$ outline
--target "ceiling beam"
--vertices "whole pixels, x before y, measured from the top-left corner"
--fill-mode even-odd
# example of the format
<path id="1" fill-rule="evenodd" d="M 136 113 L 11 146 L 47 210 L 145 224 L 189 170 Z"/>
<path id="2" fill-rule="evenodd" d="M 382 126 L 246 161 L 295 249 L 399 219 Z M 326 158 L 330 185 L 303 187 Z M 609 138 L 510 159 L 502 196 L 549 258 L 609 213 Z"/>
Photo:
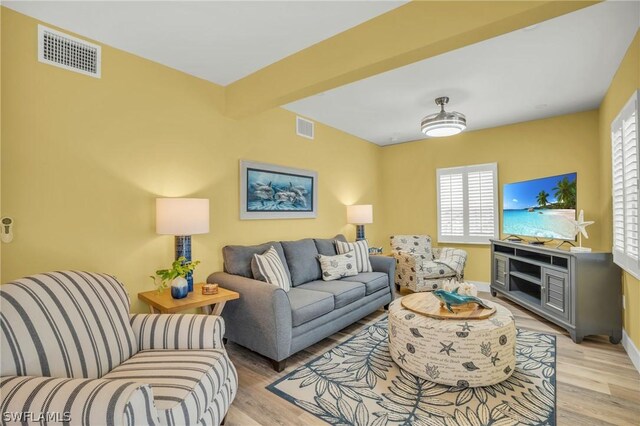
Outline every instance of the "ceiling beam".
<path id="1" fill-rule="evenodd" d="M 413 1 L 296 53 L 239 80 L 226 87 L 226 115 L 235 118 L 244 117 L 384 72 L 544 21 L 595 4 L 599 1 Z"/>

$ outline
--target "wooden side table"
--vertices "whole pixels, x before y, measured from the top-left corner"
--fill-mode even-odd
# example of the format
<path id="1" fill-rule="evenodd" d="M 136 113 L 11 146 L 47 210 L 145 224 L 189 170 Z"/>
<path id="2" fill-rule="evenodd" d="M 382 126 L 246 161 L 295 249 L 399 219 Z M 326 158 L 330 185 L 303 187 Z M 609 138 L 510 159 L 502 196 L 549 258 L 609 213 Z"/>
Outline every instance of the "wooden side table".
<path id="1" fill-rule="evenodd" d="M 197 308 L 201 308 L 204 314 L 220 315 L 227 301 L 239 298 L 239 293 L 219 287 L 217 294 L 211 295 L 202 295 L 202 284 L 195 284 L 193 292 L 190 292 L 184 299 L 176 299 L 172 298 L 170 289 L 165 290 L 159 294 L 157 290 L 138 293 L 138 299 L 148 304 L 151 313 L 174 313 L 189 309 Z"/>

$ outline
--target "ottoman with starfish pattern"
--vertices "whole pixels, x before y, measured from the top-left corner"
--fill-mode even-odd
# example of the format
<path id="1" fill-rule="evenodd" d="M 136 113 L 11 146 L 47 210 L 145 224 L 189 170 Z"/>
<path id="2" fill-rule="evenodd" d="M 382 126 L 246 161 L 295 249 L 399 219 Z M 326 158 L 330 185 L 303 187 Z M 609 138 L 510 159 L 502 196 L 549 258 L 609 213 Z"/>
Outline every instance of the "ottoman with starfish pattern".
<path id="1" fill-rule="evenodd" d="M 392 357 L 399 367 L 417 376 L 433 382 L 452 386 L 469 387 L 487 386 L 501 382 L 510 377 L 514 370 L 516 362 L 515 350 L 516 332 L 514 318 L 510 311 L 500 305 L 486 301 L 490 305 L 496 307 L 496 313 L 486 319 L 467 320 L 431 318 L 404 308 L 400 297 L 389 306 L 389 349 Z"/>

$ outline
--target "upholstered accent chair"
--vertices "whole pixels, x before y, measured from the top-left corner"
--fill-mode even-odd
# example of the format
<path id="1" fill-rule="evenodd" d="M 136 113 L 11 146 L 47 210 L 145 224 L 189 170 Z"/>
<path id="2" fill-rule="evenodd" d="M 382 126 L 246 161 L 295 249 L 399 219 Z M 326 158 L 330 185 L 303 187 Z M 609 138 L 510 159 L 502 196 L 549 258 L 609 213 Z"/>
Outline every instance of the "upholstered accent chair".
<path id="1" fill-rule="evenodd" d="M 396 271 L 395 278 L 396 288 L 406 288 L 414 292 L 431 291 L 441 288 L 444 282 L 453 279 L 461 281 L 464 275 L 464 268 L 467 257 L 466 251 L 460 249 L 446 248 L 432 248 L 431 237 L 427 235 L 395 235 L 390 238 L 392 255 L 396 260 Z"/>
<path id="2" fill-rule="evenodd" d="M 5 421 L 8 415 L 17 422 L 31 423 L 54 415 L 57 423 L 92 425 L 216 425 L 221 423 L 237 391 L 237 374 L 223 347 L 224 320 L 219 316 L 192 315 L 129 314 L 129 299 L 123 285 L 110 275 L 73 271 L 62 271 L 31 276 L 0 286 L 0 348 L 2 355 L 0 377 L 0 407 Z"/>

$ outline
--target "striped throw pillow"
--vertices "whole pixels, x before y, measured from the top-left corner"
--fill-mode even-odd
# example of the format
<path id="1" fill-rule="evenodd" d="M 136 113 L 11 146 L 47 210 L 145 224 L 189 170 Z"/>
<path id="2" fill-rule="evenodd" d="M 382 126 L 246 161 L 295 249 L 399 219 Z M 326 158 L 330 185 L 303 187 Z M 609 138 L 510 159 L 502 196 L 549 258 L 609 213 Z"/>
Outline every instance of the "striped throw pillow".
<path id="1" fill-rule="evenodd" d="M 331 256 L 318 255 L 318 259 L 322 270 L 322 279 L 326 281 L 334 280 L 349 276 L 357 275 L 357 267 L 354 252 L 348 252 L 348 253 Z"/>
<path id="2" fill-rule="evenodd" d="M 358 272 L 374 272 L 370 262 L 369 257 L 369 249 L 368 244 L 366 240 L 361 240 L 354 243 L 343 242 L 337 240 L 335 241 L 337 252 L 340 254 L 349 253 L 347 252 L 353 251 L 356 258 L 356 261 Z"/>
<path id="3" fill-rule="evenodd" d="M 277 286 L 288 292 L 291 287 L 291 283 L 289 277 L 286 272 L 283 264 L 274 247 L 272 245 L 268 250 L 261 255 L 255 254 L 253 255 L 252 264 L 252 269 L 254 272 L 254 278 Z"/>

